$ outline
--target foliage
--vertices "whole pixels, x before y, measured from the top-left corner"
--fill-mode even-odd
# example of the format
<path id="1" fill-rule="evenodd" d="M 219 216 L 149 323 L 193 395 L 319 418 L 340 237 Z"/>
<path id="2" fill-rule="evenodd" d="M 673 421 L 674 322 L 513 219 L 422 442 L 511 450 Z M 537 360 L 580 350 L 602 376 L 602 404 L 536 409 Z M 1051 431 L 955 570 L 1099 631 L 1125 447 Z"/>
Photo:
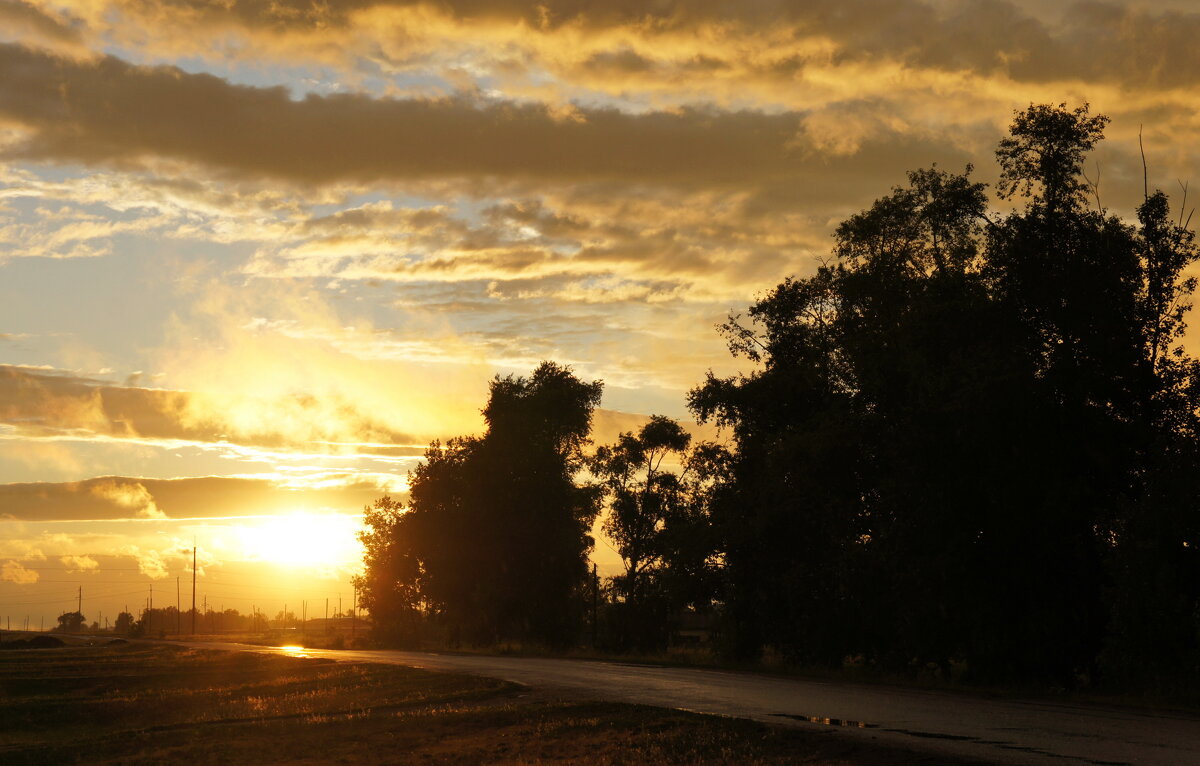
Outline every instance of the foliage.
<path id="1" fill-rule="evenodd" d="M 616 443 L 599 447 L 590 462 L 591 472 L 597 477 L 610 505 L 602 530 L 614 541 L 626 570 L 612 579 L 615 648 L 649 650 L 666 647 L 675 615 L 684 607 L 710 608 L 719 582 L 715 544 L 708 512 L 709 499 L 723 476 L 721 469 L 728 461 L 728 454 L 719 445 L 701 444 L 689 450 L 690 437 L 676 421 L 656 414 L 636 433 L 621 433 Z"/>
<path id="2" fill-rule="evenodd" d="M 81 613 L 77 611 L 62 614 L 57 618 L 58 626 L 57 630 L 61 632 L 75 633 L 82 632 L 85 622 L 85 616 Z"/>
<path id="3" fill-rule="evenodd" d="M 1199 257 L 1190 231 L 1171 219 L 1166 195 L 1155 192 L 1139 207 L 1137 227 L 1088 206 L 1081 163 L 1102 135 L 1105 118 L 1059 106 L 1033 106 L 1017 115 L 997 154 L 1001 167 L 1000 196 L 1024 204 L 998 221 L 989 220 L 984 186 L 935 168 L 909 174 L 909 183 L 843 223 L 836 232 L 835 260 L 807 279 L 788 279 L 722 328 L 733 353 L 757 364 L 750 374 L 708 379 L 689 395 L 694 413 L 731 429 L 737 445 L 729 485 L 711 511 L 726 556 L 733 653 L 746 656 L 771 645 L 798 660 L 831 663 L 858 654 L 887 665 L 963 662 L 979 676 L 1035 678 L 1069 684 L 1098 672 L 1164 676 L 1166 666 L 1196 668 L 1197 634 L 1197 406 L 1200 402 L 1200 368 L 1178 346 L 1194 281 L 1183 274 Z"/>
<path id="4" fill-rule="evenodd" d="M 433 615 L 448 629 L 451 639 L 483 644 L 511 638 L 562 646 L 574 640 L 582 621 L 581 593 L 587 577 L 586 557 L 593 544 L 589 531 L 598 507 L 595 489 L 574 483 L 581 467 L 594 407 L 600 402 L 601 382 L 583 383 L 567 368 L 545 361 L 528 378 L 510 376 L 493 379 L 484 417 L 488 427 L 484 435 L 432 443 L 420 465 L 410 474 L 411 498 L 406 510 L 386 497 L 366 512 L 367 571 L 359 581 L 365 604 L 392 635 L 411 634 L 415 613 Z"/>

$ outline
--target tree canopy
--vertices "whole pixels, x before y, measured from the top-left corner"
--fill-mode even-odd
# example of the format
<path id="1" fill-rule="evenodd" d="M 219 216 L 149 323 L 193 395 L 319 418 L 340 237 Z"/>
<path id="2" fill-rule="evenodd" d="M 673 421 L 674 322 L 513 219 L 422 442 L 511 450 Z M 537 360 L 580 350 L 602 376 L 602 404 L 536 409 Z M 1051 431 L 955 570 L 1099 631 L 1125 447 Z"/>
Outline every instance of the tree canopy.
<path id="1" fill-rule="evenodd" d="M 924 169 L 836 229 L 834 260 L 804 279 L 788 279 L 722 328 L 733 353 L 758 364 L 750 374 L 708 379 L 689 395 L 694 413 L 730 428 L 736 443 L 731 490 L 712 513 L 725 538 L 732 647 L 745 656 L 772 645 L 799 660 L 835 663 L 852 654 L 888 664 L 952 664 L 983 676 L 1056 678 L 1067 684 L 1102 670 L 1195 667 L 1197 636 L 1197 409 L 1200 387 L 1197 364 L 1178 346 L 1194 282 L 1184 272 L 1199 257 L 1190 231 L 1172 220 L 1166 195 L 1148 193 L 1134 225 L 1089 206 L 1081 163 L 1101 137 L 1106 119 L 1081 108 L 1036 105 L 1017 114 L 996 155 L 1002 169 L 998 193 L 1018 207 L 996 221 L 989 217 L 985 188 L 963 173 Z M 1150 633 L 1171 637 L 1168 654 Z"/>
<path id="2" fill-rule="evenodd" d="M 599 446 L 589 464 L 609 504 L 603 531 L 614 543 L 624 565 L 624 572 L 611 578 L 613 603 L 609 642 L 615 649 L 665 649 L 680 610 L 687 607 L 710 609 L 719 588 L 719 568 L 709 512 L 712 497 L 723 480 L 729 453 L 718 445 L 705 443 L 691 447 L 691 437 L 676 421 L 656 414 L 636 433 L 622 433 L 615 444 Z"/>
<path id="3" fill-rule="evenodd" d="M 507 376 L 494 378 L 485 410 L 486 432 L 480 437 L 461 437 L 430 445 L 423 462 L 410 475 L 411 498 L 406 507 L 386 497 L 367 510 L 366 521 L 369 531 L 362 536 L 367 552 L 367 570 L 361 582 L 364 605 L 396 635 L 411 634 L 420 614 L 434 615 L 454 639 L 481 643 L 514 638 L 561 646 L 574 640 L 582 622 L 582 600 L 576 597 L 587 579 L 587 555 L 594 544 L 589 531 L 598 508 L 595 489 L 575 484 L 590 430 L 592 413 L 601 396 L 602 382 L 582 382 L 567 368 L 545 361 L 528 377 Z"/>

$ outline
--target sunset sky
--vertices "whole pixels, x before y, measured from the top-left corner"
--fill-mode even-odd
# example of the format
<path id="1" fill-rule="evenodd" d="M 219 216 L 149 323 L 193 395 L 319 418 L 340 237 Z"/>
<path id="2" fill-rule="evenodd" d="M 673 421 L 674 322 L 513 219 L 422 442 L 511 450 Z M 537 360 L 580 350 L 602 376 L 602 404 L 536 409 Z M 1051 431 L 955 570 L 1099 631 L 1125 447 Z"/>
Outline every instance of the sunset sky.
<path id="1" fill-rule="evenodd" d="M 993 150 L 1016 109 L 1034 102 L 1087 103 L 1113 120 L 1089 170 L 1109 211 L 1128 217 L 1142 195 L 1141 129 L 1151 184 L 1181 199 L 1179 181 L 1200 181 L 1200 16 L 1191 0 L 1056 3 L 995 0 L 632 1 L 404 0 L 0 0 L 0 618 L 50 624 L 83 593 L 87 620 L 141 607 L 153 582 L 157 605 L 175 604 L 175 577 L 189 578 L 193 540 L 209 605 L 269 611 L 349 595 L 360 509 L 385 492 L 403 496 L 406 476 L 430 439 L 477 431 L 490 377 L 529 371 L 543 358 L 571 365 L 582 378 L 606 381 L 596 438 L 609 439 L 653 412 L 687 419 L 684 394 L 710 370 L 737 370 L 713 326 L 788 275 L 806 275 L 828 254 L 835 224 L 904 181 L 904 171 L 933 164 L 994 180 Z M 597 557 L 611 569 L 616 559 L 602 542 Z"/>

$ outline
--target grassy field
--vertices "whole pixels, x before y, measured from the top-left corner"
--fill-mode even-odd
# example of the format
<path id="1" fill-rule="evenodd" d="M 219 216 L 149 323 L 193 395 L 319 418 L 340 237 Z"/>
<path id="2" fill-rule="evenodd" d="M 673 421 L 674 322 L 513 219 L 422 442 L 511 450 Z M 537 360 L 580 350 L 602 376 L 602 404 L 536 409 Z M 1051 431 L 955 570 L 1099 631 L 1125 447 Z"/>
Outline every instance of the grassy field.
<path id="1" fill-rule="evenodd" d="M 550 763 L 611 764 L 843 764 L 851 766 L 905 763 L 943 764 L 952 762 L 874 746 L 825 730 L 799 730 L 639 706 L 559 700 L 502 681 L 389 666 L 190 649 L 176 646 L 132 643 L 118 646 L 6 651 L 0 654 L 0 762 L 6 765 L 63 763 L 180 764 L 527 764 Z"/>

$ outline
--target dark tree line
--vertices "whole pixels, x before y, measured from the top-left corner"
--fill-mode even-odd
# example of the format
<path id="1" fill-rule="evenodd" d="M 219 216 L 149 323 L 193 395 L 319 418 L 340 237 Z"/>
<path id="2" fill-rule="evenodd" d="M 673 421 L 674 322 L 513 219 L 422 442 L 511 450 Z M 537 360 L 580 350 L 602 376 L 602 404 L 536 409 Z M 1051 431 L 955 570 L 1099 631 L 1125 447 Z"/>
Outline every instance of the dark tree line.
<path id="1" fill-rule="evenodd" d="M 839 664 L 849 655 L 883 667 L 954 667 L 980 679 L 1035 679 L 1068 685 L 1091 678 L 1162 685 L 1200 676 L 1200 367 L 1180 346 L 1195 280 L 1187 274 L 1200 256 L 1191 233 L 1161 192 L 1148 193 L 1131 224 L 1094 205 L 1082 170 L 1107 121 L 1084 108 L 1033 106 L 1018 114 L 996 153 L 1001 173 L 996 193 L 1012 212 L 991 213 L 986 188 L 963 173 L 924 169 L 836 229 L 833 258 L 808 278 L 786 280 L 720 328 L 733 354 L 751 362 L 752 371 L 725 379 L 711 375 L 688 396 L 694 415 L 723 427 L 732 445 L 693 445 L 678 424 L 661 417 L 585 457 L 583 449 L 600 389 L 547 362 L 529 378 L 499 378 L 493 383 L 485 436 L 434 444 L 413 476 L 408 508 L 386 498 L 368 512 L 366 603 L 377 620 L 409 635 L 434 616 L 471 641 L 516 636 L 560 644 L 579 639 L 586 601 L 588 529 L 603 497 L 609 510 L 604 526 L 626 565 L 606 588 L 613 645 L 643 649 L 664 646 L 681 609 L 711 610 L 719 616 L 719 647 L 733 657 L 750 658 L 769 648 L 799 663 Z M 586 462 L 590 482 L 575 481 Z"/>
<path id="2" fill-rule="evenodd" d="M 737 446 L 729 494 L 712 512 L 725 544 L 731 650 L 744 656 L 773 645 L 799 661 L 835 662 L 849 652 L 889 664 L 960 661 L 977 675 L 1072 681 L 1096 672 L 1167 676 L 1196 670 L 1198 559 L 1197 364 L 1178 347 L 1194 281 L 1184 273 L 1198 257 L 1191 233 L 1171 219 L 1166 196 L 1156 191 L 1139 208 L 1137 226 L 1089 207 L 1081 163 L 1101 136 L 1105 118 L 1061 107 L 1035 106 L 1019 114 L 997 152 L 1001 173 L 998 194 L 1017 208 L 998 220 L 989 219 L 984 186 L 938 169 L 910 173 L 909 181 L 837 229 L 834 261 L 807 279 L 786 281 L 723 329 L 733 352 L 760 364 L 753 374 L 726 379 L 711 377 L 690 395 L 695 414 L 732 428 Z"/>

